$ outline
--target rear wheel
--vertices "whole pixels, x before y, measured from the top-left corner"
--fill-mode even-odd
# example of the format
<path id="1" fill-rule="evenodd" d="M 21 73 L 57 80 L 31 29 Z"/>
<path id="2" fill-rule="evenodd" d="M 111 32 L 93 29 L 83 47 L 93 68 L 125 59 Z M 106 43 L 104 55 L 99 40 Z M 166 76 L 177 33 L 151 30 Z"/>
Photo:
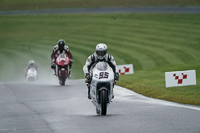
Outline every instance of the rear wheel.
<path id="1" fill-rule="evenodd" d="M 106 115 L 107 113 L 107 104 L 108 92 L 105 90 L 101 90 L 101 115 Z"/>

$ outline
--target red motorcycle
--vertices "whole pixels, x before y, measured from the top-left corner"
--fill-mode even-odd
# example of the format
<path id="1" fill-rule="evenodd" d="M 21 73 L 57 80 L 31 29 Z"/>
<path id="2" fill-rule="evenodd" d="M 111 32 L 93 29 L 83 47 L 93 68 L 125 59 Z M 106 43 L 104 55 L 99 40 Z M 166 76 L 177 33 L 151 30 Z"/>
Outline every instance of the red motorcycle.
<path id="1" fill-rule="evenodd" d="M 64 86 L 65 84 L 66 79 L 69 78 L 69 65 L 70 61 L 68 57 L 67 58 L 66 54 L 63 53 L 59 55 L 56 60 L 56 76 L 58 77 L 60 85 Z"/>

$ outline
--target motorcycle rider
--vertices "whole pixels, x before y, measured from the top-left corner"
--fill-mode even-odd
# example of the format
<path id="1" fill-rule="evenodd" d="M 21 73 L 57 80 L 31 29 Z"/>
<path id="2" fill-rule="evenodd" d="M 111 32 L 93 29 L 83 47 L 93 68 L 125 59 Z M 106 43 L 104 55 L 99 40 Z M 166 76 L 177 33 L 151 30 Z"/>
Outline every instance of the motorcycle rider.
<path id="1" fill-rule="evenodd" d="M 30 60 L 29 63 L 30 64 L 26 67 L 25 72 L 25 76 L 26 78 L 28 69 L 34 68 L 37 72 L 38 70 L 38 69 L 37 65 L 36 65 L 34 60 Z"/>
<path id="2" fill-rule="evenodd" d="M 95 66 L 95 64 L 101 61 L 103 61 L 107 62 L 112 69 L 113 69 L 115 80 L 119 80 L 119 73 L 118 73 L 115 60 L 113 56 L 107 53 L 107 48 L 108 48 L 106 44 L 102 43 L 98 43 L 100 44 L 97 44 L 96 48 L 96 52 L 89 56 L 83 68 L 83 69 L 85 76 L 88 89 L 88 99 L 91 99 L 90 92 L 90 87 L 91 77 L 90 72 L 91 68 Z M 114 99 L 114 94 L 113 97 Z"/>
<path id="3" fill-rule="evenodd" d="M 72 58 L 72 54 L 70 52 L 69 47 L 65 45 L 65 40 L 61 39 L 59 39 L 57 43 L 58 44 L 54 46 L 53 51 L 51 55 L 51 68 L 54 69 L 55 74 L 53 75 L 56 75 L 56 69 L 55 71 L 56 65 L 55 66 L 56 59 L 61 53 L 65 53 L 69 58 L 70 61 L 69 66 L 69 76 L 70 78 L 71 69 L 73 61 Z"/>

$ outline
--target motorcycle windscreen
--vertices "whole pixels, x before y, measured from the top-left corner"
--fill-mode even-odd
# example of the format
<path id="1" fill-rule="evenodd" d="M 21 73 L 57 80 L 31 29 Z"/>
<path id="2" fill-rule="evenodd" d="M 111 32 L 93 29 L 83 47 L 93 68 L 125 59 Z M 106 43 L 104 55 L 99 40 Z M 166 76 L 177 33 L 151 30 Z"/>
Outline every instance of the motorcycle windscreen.
<path id="1" fill-rule="evenodd" d="M 105 62 L 99 62 L 96 64 L 96 68 L 101 71 L 104 71 L 108 69 L 108 64 Z"/>
<path id="2" fill-rule="evenodd" d="M 61 59 L 65 59 L 66 58 L 66 54 L 62 53 L 59 55 Z"/>

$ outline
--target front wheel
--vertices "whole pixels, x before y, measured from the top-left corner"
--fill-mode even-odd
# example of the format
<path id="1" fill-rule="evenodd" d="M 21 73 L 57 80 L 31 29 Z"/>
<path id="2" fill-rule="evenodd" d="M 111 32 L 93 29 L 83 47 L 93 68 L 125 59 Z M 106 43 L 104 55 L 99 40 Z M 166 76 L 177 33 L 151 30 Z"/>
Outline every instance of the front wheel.
<path id="1" fill-rule="evenodd" d="M 101 115 L 106 115 L 107 113 L 107 103 L 108 99 L 107 101 L 108 96 L 108 92 L 105 90 L 101 90 Z"/>
<path id="2" fill-rule="evenodd" d="M 65 84 L 66 77 L 65 74 L 65 70 L 61 70 L 60 85 L 64 86 Z"/>

